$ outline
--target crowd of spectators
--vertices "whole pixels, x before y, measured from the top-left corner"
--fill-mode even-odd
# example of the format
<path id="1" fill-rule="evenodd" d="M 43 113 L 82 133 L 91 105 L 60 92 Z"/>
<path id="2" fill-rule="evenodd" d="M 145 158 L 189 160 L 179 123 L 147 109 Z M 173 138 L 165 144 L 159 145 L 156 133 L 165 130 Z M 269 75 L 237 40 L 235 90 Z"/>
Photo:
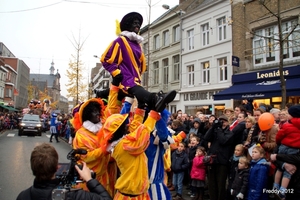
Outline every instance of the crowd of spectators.
<path id="1" fill-rule="evenodd" d="M 184 146 L 178 145 L 180 152 L 185 151 L 189 161 L 189 166 L 184 169 L 185 175 L 182 184 L 188 187 L 188 194 L 195 200 L 203 200 L 202 189 L 199 193 L 199 187 L 193 185 L 192 168 L 196 153 L 197 148 L 202 147 L 207 154 L 203 157 L 203 162 L 197 165 L 206 167 L 206 175 L 205 188 L 208 188 L 209 199 L 213 200 L 236 199 L 300 199 L 299 187 L 300 177 L 299 167 L 300 163 L 299 145 L 300 139 L 300 124 L 298 120 L 300 116 L 300 105 L 294 105 L 288 104 L 285 109 L 279 109 L 266 105 L 262 104 L 255 108 L 252 101 L 248 100 L 233 109 L 227 107 L 220 116 L 211 115 L 209 116 L 199 112 L 193 115 L 188 115 L 180 110 L 172 114 L 169 124 L 169 128 L 173 130 L 174 136 L 183 130 L 186 134 L 186 138 L 182 141 Z M 265 113 L 274 117 L 274 121 L 268 128 L 262 127 L 262 123 L 266 123 L 266 120 L 258 119 Z M 177 181 L 175 188 L 172 182 L 172 177 L 169 176 L 168 187 L 172 191 L 179 187 Z M 204 158 L 208 157 L 212 160 L 208 165 Z M 182 195 L 177 196 L 173 199 L 182 199 Z M 178 154 L 178 150 L 174 149 L 173 154 Z M 240 177 L 236 179 L 247 179 L 245 180 L 235 180 L 235 176 Z M 290 134 L 290 139 L 285 139 Z M 173 163 L 178 161 L 171 160 Z M 237 192 L 235 188 L 239 188 Z"/>

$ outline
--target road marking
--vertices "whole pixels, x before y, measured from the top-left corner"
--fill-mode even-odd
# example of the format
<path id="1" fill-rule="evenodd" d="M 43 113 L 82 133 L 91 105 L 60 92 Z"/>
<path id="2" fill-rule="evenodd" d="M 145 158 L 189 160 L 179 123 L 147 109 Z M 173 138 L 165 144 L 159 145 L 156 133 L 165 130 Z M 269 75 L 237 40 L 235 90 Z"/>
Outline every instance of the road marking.
<path id="1" fill-rule="evenodd" d="M 52 136 L 47 134 L 46 133 L 46 137 L 50 138 Z"/>
<path id="2" fill-rule="evenodd" d="M 14 137 L 16 135 L 12 133 L 10 133 L 6 135 L 8 136 L 6 137 Z"/>

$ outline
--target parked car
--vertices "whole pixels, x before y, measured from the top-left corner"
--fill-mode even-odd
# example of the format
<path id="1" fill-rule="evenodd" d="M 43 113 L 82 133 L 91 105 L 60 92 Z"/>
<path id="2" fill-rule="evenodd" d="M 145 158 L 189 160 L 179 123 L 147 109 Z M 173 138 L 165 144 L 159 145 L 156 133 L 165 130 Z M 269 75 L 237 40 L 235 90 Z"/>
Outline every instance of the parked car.
<path id="1" fill-rule="evenodd" d="M 31 114 L 24 114 L 24 115 L 21 120 L 19 124 L 19 127 L 18 134 L 20 136 L 28 134 L 27 135 L 41 136 L 42 134 L 42 123 L 40 118 L 39 115 Z"/>

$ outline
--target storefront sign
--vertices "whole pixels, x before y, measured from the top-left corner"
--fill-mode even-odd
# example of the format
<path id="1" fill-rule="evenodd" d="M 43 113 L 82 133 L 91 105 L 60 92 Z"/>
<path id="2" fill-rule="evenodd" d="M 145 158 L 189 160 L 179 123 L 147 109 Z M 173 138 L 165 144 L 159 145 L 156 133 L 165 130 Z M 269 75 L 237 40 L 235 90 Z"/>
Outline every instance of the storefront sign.
<path id="1" fill-rule="evenodd" d="M 248 94 L 242 95 L 242 97 L 243 99 L 252 98 L 264 97 L 266 95 L 261 93 L 259 94 Z"/>
<path id="2" fill-rule="evenodd" d="M 267 73 L 263 72 L 257 72 L 257 79 L 262 79 L 275 77 L 279 77 L 280 76 L 280 72 L 278 69 L 277 71 L 275 70 L 271 72 L 265 72 Z M 284 70 L 283 73 L 284 77 L 285 76 L 289 75 L 289 70 Z"/>
<path id="3" fill-rule="evenodd" d="M 195 92 L 184 94 L 184 101 L 188 101 L 203 100 L 213 99 L 213 95 L 218 92 L 220 91 L 211 91 L 209 92 Z"/>

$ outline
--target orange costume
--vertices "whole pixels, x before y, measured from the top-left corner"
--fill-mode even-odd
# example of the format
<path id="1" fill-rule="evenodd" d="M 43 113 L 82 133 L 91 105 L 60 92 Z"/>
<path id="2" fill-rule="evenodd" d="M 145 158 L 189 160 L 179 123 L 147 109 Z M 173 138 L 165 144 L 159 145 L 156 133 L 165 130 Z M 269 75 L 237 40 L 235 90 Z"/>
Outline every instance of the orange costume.
<path id="1" fill-rule="evenodd" d="M 81 105 L 79 111 L 76 115 L 73 122 L 74 126 L 77 130 L 75 137 L 73 141 L 73 148 L 76 149 L 80 148 L 87 150 L 88 153 L 85 155 L 81 155 L 81 159 L 85 162 L 89 168 L 93 170 L 96 174 L 96 178 L 105 188 L 112 197 L 114 196 L 115 192 L 114 186 L 116 181 L 117 171 L 116 165 L 110 154 L 103 147 L 102 129 L 99 129 L 96 133 L 90 132 L 87 128 L 83 126 L 82 117 L 83 109 L 87 106 L 89 102 L 93 101 L 97 101 L 101 105 L 101 109 L 100 113 L 101 123 L 103 124 L 108 116 L 115 112 L 119 111 L 118 107 L 116 106 L 117 102 L 117 96 L 119 88 L 115 86 L 111 85 L 110 95 L 107 107 L 105 108 L 103 103 L 101 99 L 97 98 L 91 99 Z M 80 186 L 87 190 L 85 183 Z"/>
<path id="2" fill-rule="evenodd" d="M 129 125 L 129 133 L 122 138 L 109 144 L 107 148 L 108 151 L 112 152 L 112 157 L 115 159 L 120 171 L 120 176 L 117 180 L 115 187 L 118 192 L 115 195 L 114 199 L 123 200 L 150 200 L 148 192 L 149 184 L 150 184 L 148 176 L 147 158 L 145 151 L 149 144 L 150 133 L 153 131 L 156 121 L 160 120 L 160 115 L 154 111 L 150 111 L 147 120 L 142 124 L 145 111 L 137 108 L 133 120 Z M 128 117 L 128 114 L 113 114 L 106 121 L 103 128 L 104 138 L 108 141 Z"/>

